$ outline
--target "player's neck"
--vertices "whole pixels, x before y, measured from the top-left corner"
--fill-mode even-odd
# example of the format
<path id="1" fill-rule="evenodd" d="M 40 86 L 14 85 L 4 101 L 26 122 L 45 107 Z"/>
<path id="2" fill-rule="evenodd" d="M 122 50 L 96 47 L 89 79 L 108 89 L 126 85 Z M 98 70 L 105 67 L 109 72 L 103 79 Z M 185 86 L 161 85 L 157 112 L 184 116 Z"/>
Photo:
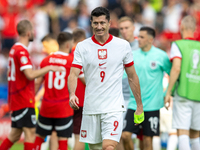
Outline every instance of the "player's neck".
<path id="1" fill-rule="evenodd" d="M 26 46 L 27 48 L 29 44 L 29 40 L 26 39 L 28 38 L 21 37 L 20 36 L 18 42 Z"/>
<path id="2" fill-rule="evenodd" d="M 68 49 L 59 49 L 59 51 L 66 53 L 70 54 L 69 53 L 70 50 Z"/>
<path id="3" fill-rule="evenodd" d="M 186 31 L 182 33 L 182 37 L 183 39 L 188 38 L 194 38 L 194 32 L 192 31 Z"/>
<path id="4" fill-rule="evenodd" d="M 130 43 L 131 43 L 135 40 L 134 36 L 133 36 L 127 41 Z"/>
<path id="5" fill-rule="evenodd" d="M 151 49 L 152 45 L 147 45 L 146 47 L 142 48 L 142 51 L 147 52 Z"/>
<path id="6" fill-rule="evenodd" d="M 95 34 L 95 38 L 100 44 L 104 44 L 108 39 L 110 35 L 109 34 L 108 32 L 106 35 L 102 36 L 96 36 Z"/>

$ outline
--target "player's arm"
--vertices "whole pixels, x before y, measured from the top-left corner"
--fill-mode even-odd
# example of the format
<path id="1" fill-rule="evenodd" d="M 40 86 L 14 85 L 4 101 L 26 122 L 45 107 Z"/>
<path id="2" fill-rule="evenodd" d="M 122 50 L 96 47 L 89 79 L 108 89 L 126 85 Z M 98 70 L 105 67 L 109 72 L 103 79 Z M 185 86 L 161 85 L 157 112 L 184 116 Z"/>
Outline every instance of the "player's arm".
<path id="1" fill-rule="evenodd" d="M 169 79 L 169 83 L 165 99 L 165 105 L 167 109 L 168 109 L 170 105 L 170 101 L 171 91 L 179 76 L 181 68 L 181 59 L 179 58 L 174 58 L 172 63 L 172 67 L 170 73 Z M 168 102 L 169 104 L 166 106 L 166 105 Z"/>
<path id="2" fill-rule="evenodd" d="M 81 69 L 73 67 L 71 67 L 70 74 L 68 78 L 68 89 L 70 97 L 70 101 L 69 102 L 71 107 L 75 110 L 79 109 L 78 105 L 76 104 L 79 104 L 79 101 L 75 94 L 76 86 L 77 88 L 77 80 L 79 76 Z"/>
<path id="3" fill-rule="evenodd" d="M 47 66 L 37 70 L 33 70 L 32 68 L 28 68 L 24 70 L 23 71 L 25 75 L 28 80 L 32 80 L 38 77 L 43 76 L 48 72 L 51 71 L 55 72 L 56 71 L 63 71 L 62 67 L 56 66 L 50 65 L 52 66 Z"/>
<path id="4" fill-rule="evenodd" d="M 35 83 L 35 94 L 37 94 L 44 80 L 44 77 L 43 76 L 41 77 L 36 78 Z"/>
<path id="5" fill-rule="evenodd" d="M 127 74 L 130 87 L 135 98 L 137 104 L 137 108 L 135 112 L 135 115 L 140 115 L 139 116 L 143 114 L 143 106 L 141 98 L 141 94 L 140 89 L 139 79 L 136 73 L 134 65 L 127 67 L 125 67 L 125 70 Z M 134 115 L 134 120 L 135 118 L 135 117 Z M 136 124 L 138 123 L 136 122 L 135 122 Z"/>

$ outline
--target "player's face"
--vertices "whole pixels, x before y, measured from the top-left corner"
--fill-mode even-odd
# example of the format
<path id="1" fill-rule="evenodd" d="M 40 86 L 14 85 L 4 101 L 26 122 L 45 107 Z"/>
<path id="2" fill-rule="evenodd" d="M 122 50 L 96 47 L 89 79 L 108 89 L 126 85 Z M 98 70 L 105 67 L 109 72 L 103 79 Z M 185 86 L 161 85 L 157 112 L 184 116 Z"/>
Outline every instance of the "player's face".
<path id="1" fill-rule="evenodd" d="M 134 35 L 133 36 L 134 29 L 135 29 L 133 24 L 129 21 L 128 20 L 120 23 L 119 24 L 119 29 L 121 34 L 124 39 L 131 42 L 130 40 L 132 39 Z"/>
<path id="2" fill-rule="evenodd" d="M 139 34 L 138 38 L 139 46 L 141 49 L 142 49 L 148 45 L 151 44 L 152 40 L 152 37 L 146 33 L 148 32 L 146 31 L 140 31 Z"/>
<path id="3" fill-rule="evenodd" d="M 93 33 L 97 36 L 104 36 L 108 34 L 109 29 L 110 25 L 110 21 L 107 20 L 105 15 L 104 15 L 97 17 L 93 16 L 93 20 L 91 20 L 91 25 L 93 29 Z"/>

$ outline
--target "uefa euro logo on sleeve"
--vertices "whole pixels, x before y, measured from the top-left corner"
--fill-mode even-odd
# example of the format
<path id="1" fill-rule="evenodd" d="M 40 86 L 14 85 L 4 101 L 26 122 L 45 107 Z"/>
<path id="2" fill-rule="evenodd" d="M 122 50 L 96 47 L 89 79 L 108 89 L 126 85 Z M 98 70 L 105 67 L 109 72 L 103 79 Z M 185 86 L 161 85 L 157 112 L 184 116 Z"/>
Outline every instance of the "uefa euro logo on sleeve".
<path id="1" fill-rule="evenodd" d="M 107 49 L 98 49 L 98 59 L 107 59 Z"/>

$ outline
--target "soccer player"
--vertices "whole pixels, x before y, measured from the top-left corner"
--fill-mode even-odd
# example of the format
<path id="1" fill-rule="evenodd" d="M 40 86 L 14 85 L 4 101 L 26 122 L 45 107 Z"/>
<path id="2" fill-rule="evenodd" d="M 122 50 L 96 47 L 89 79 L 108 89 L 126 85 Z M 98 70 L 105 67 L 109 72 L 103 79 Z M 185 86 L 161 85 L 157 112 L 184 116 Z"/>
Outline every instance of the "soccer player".
<path id="1" fill-rule="evenodd" d="M 56 130 L 58 138 L 59 144 L 59 150 L 67 150 L 67 137 L 71 137 L 72 131 L 72 126 L 73 120 L 72 118 L 73 114 L 73 110 L 69 104 L 69 94 L 67 86 L 67 79 L 70 72 L 71 65 L 74 58 L 69 54 L 73 45 L 73 38 L 72 34 L 65 32 L 61 32 L 58 36 L 57 41 L 59 45 L 59 51 L 56 52 L 48 56 L 41 62 L 40 67 L 43 68 L 49 65 L 57 65 L 63 68 L 64 71 L 60 72 L 48 72 L 44 77 L 37 78 L 36 83 L 36 93 L 44 80 L 45 91 L 41 106 L 41 107 L 37 124 L 36 132 L 37 134 L 35 142 L 36 148 L 38 150 L 40 150 L 41 145 L 44 141 L 44 139 L 47 135 L 51 135 L 52 130 Z"/>
<path id="2" fill-rule="evenodd" d="M 15 142 L 19 140 L 23 131 L 25 136 L 24 143 L 24 150 L 31 150 L 34 148 L 35 130 L 35 126 L 36 122 L 34 106 L 35 102 L 34 82 L 33 80 L 38 77 L 45 74 L 49 71 L 62 71 L 61 67 L 55 66 L 48 66 L 43 68 L 39 70 L 33 70 L 27 47 L 28 47 L 30 41 L 33 41 L 33 29 L 31 23 L 27 20 L 21 20 L 17 25 L 17 31 L 19 35 L 19 42 L 15 43 L 15 44 L 11 49 L 9 53 L 8 79 L 8 100 L 12 113 L 11 117 L 12 123 L 11 131 L 7 138 L 3 141 L 0 147 L 1 150 L 8 150 Z"/>
<path id="3" fill-rule="evenodd" d="M 125 17 L 120 18 L 118 24 L 120 33 L 124 39 L 128 41 L 131 47 L 132 51 L 133 51 L 139 48 L 138 41 L 139 40 L 135 39 L 134 35 L 134 31 L 135 29 L 133 20 L 129 17 L 125 16 Z M 128 105 L 128 101 L 130 97 L 130 93 L 128 80 L 126 75 L 123 75 L 122 85 L 123 89 L 123 94 L 126 105 L 126 106 Z M 126 74 L 125 71 L 124 74 Z"/>
<path id="4" fill-rule="evenodd" d="M 159 111 L 164 105 L 164 98 L 162 80 L 163 82 L 163 76 L 164 72 L 169 74 L 171 67 L 171 63 L 168 57 L 167 53 L 162 50 L 157 48 L 152 45 L 155 37 L 155 30 L 149 27 L 141 27 L 138 38 L 139 44 L 140 49 L 133 51 L 133 56 L 135 64 L 135 68 L 139 78 L 140 83 L 143 106 L 144 110 L 145 120 L 142 124 L 138 126 L 134 126 L 133 119 L 133 115 L 137 107 L 134 96 L 131 92 L 131 95 L 125 120 L 126 120 L 126 125 L 123 131 L 122 136 L 124 146 L 126 150 L 133 150 L 133 143 L 131 137 L 132 133 L 139 134 L 141 126 L 143 130 L 143 150 L 153 150 L 152 143 L 153 136 L 159 136 Z"/>
<path id="5" fill-rule="evenodd" d="M 134 66 L 130 44 L 124 40 L 113 36 L 108 33 L 110 24 L 110 15 L 108 10 L 103 7 L 96 7 L 91 13 L 91 25 L 93 29 L 93 36 L 77 44 L 73 62 L 68 81 L 68 87 L 70 95 L 70 105 L 74 110 L 79 109 L 78 105 L 79 101 L 75 93 L 77 83 L 77 79 L 82 68 L 83 68 L 86 85 L 86 89 L 83 110 L 83 116 L 81 126 L 81 130 L 80 141 L 82 142 L 89 143 L 90 150 L 114 150 L 120 139 L 123 126 L 123 112 L 125 109 L 122 91 L 122 80 L 123 70 L 124 66 L 128 75 L 130 86 L 136 98 L 137 104 L 137 109 L 135 115 L 135 123 L 138 124 L 144 120 L 143 111 L 143 107 L 140 96 L 140 87 L 138 78 Z"/>
<path id="6" fill-rule="evenodd" d="M 194 33 L 196 25 L 195 19 L 191 16 L 185 16 L 181 21 L 180 31 L 183 39 L 173 42 L 171 47 L 170 58 L 172 61 L 172 68 L 170 74 L 169 84 L 167 92 L 165 99 L 165 103 L 170 103 L 170 99 L 171 91 L 176 82 L 175 91 L 173 101 L 173 116 L 172 127 L 177 129 L 178 139 L 179 143 L 178 144 L 180 150 L 199 150 L 200 148 L 199 134 L 200 128 L 200 99 L 199 95 L 200 83 L 200 62 L 199 64 L 200 56 L 200 42 L 194 40 Z M 191 143 L 191 148 L 189 147 Z M 190 140 L 189 138 L 190 135 Z"/>
<path id="7" fill-rule="evenodd" d="M 134 36 L 134 32 L 135 28 L 133 20 L 129 17 L 128 16 L 124 16 L 119 19 L 118 24 L 119 30 L 122 37 L 124 39 L 129 42 L 130 45 L 132 50 L 133 51 L 139 48 L 138 39 L 137 40 Z M 123 94 L 125 102 L 125 104 L 126 108 L 127 108 L 130 97 L 130 89 L 127 76 L 125 70 L 123 75 L 122 82 L 122 86 Z M 118 150 L 122 150 L 124 149 L 121 139 L 120 142 L 118 146 L 117 147 Z M 127 111 L 126 109 L 126 112 L 124 113 L 124 120 L 125 118 Z M 124 125 L 126 124 L 125 119 L 124 121 Z"/>
<path id="8" fill-rule="evenodd" d="M 75 141 L 74 150 L 84 150 L 85 146 L 85 144 L 81 142 L 79 142 L 80 129 L 81 125 L 82 117 L 83 106 L 85 93 L 85 84 L 84 75 L 82 71 L 81 72 L 78 79 L 77 84 L 76 92 L 75 93 L 79 100 L 79 108 L 78 110 L 74 110 L 73 121 L 73 132 L 75 135 Z M 73 34 L 74 46 L 73 46 L 71 54 L 72 54 L 74 58 L 74 52 L 77 44 L 82 41 L 86 39 L 86 35 L 84 30 L 80 29 L 75 29 L 73 32 Z"/>

